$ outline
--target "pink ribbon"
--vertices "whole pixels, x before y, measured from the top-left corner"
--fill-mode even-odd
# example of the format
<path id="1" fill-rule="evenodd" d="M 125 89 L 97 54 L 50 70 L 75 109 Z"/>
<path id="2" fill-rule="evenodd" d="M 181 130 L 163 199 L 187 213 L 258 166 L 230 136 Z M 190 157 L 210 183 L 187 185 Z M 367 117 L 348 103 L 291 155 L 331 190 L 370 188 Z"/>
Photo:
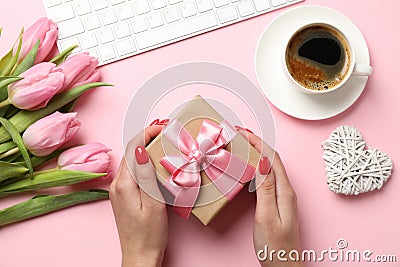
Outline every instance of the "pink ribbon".
<path id="1" fill-rule="evenodd" d="M 200 190 L 201 182 L 200 170 L 203 170 L 218 189 L 222 193 L 230 200 L 239 192 L 242 187 L 242 183 L 250 181 L 254 176 L 255 172 L 255 168 L 223 148 L 233 139 L 222 126 L 206 119 L 202 122 L 202 125 L 195 141 L 190 134 L 177 120 L 171 121 L 167 127 L 162 131 L 164 135 L 174 146 L 180 150 L 181 155 L 167 155 L 160 160 L 161 165 L 167 169 L 172 175 L 164 182 L 164 186 L 175 196 L 174 205 L 174 211 L 182 218 L 187 219 L 195 203 Z M 226 125 L 229 129 L 230 133 L 236 133 L 230 126 Z"/>

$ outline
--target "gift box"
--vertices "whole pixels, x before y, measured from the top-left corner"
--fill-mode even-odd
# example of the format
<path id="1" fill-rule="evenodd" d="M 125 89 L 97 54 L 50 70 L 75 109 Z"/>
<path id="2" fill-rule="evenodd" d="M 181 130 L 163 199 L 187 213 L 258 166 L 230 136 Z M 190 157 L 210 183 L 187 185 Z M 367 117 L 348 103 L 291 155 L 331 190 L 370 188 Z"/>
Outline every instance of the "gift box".
<path id="1" fill-rule="evenodd" d="M 196 217 L 205 225 L 209 224 L 218 213 L 237 195 L 247 182 L 254 178 L 256 169 L 260 156 L 259 152 L 241 135 L 205 100 L 200 96 L 196 96 L 176 115 L 156 138 L 147 146 L 147 150 L 154 166 L 160 183 L 174 196 L 174 211 L 186 220 L 190 213 Z"/>

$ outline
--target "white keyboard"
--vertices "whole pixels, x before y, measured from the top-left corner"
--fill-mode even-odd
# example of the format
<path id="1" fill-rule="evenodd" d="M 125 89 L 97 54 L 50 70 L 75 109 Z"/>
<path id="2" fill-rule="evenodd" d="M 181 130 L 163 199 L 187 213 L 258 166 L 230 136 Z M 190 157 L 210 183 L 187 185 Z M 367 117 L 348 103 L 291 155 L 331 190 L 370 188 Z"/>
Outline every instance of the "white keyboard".
<path id="1" fill-rule="evenodd" d="M 305 0 L 43 0 L 48 17 L 58 24 L 59 30 L 58 48 L 63 50 L 75 44 L 80 45 L 74 52 L 86 51 L 99 59 L 99 65 L 103 65 L 159 47 L 250 18 L 262 14 L 291 5 Z"/>

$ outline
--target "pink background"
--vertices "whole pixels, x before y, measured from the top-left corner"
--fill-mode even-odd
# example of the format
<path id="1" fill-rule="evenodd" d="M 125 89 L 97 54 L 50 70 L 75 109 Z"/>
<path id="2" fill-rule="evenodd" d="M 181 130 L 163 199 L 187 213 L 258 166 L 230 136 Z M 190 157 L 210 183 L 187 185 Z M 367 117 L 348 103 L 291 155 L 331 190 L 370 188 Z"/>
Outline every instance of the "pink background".
<path id="1" fill-rule="evenodd" d="M 400 181 L 396 170 L 382 190 L 357 197 L 345 197 L 336 195 L 327 189 L 320 144 L 336 126 L 348 124 L 357 126 L 371 146 L 380 148 L 390 155 L 395 165 L 400 159 L 398 139 L 400 135 L 398 100 L 400 96 L 398 80 L 398 69 L 400 40 L 398 28 L 400 24 L 398 0 L 376 1 L 354 0 L 306 0 L 305 4 L 319 4 L 336 9 L 352 19 L 363 33 L 369 46 L 374 72 L 365 90 L 357 102 L 348 110 L 339 116 L 322 121 L 309 122 L 292 118 L 271 107 L 276 123 L 277 149 L 282 157 L 298 197 L 302 248 L 321 250 L 331 247 L 336 248 L 336 241 L 340 238 L 346 238 L 350 249 L 370 249 L 376 254 L 396 254 L 400 261 L 400 217 L 398 208 Z M 228 65 L 244 73 L 256 83 L 254 67 L 254 53 L 258 38 L 267 24 L 284 10 L 280 10 L 225 28 L 102 67 L 104 80 L 116 85 L 112 88 L 100 88 L 81 99 L 77 108 L 83 126 L 76 142 L 100 141 L 113 148 L 113 170 L 117 169 L 122 153 L 122 132 L 124 113 L 134 93 L 151 76 L 170 66 L 193 61 L 210 61 Z M 21 266 L 118 266 L 120 262 L 120 248 L 112 211 L 109 200 L 68 209 L 0 229 L 0 266 L 8 267 Z M 163 266 L 177 267 L 224 266 L 237 267 L 258 265 L 253 252 L 252 231 L 255 202 L 255 195 L 243 191 L 216 219 L 210 226 L 204 227 L 193 216 L 187 223 L 170 212 L 169 244 Z M 0 43 L 0 48 L 2 55 L 17 36 L 21 26 L 28 26 L 45 13 L 40 0 L 1 1 L 1 23 L 3 34 Z M 0 201 L 1 208 L 32 196 L 27 195 L 9 198 Z M 107 181 L 78 187 L 107 186 Z M 339 266 L 347 264 L 326 262 L 320 266 Z M 378 266 L 398 266 L 398 263 L 374 265 Z M 346 263 L 352 267 L 361 264 Z M 319 266 L 316 262 L 307 266 Z"/>

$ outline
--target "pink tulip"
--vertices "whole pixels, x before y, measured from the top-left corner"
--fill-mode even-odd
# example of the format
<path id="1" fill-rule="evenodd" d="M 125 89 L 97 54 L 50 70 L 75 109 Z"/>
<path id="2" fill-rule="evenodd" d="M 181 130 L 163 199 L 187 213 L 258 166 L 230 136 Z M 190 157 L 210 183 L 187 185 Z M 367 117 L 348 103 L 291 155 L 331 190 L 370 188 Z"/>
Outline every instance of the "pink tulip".
<path id="1" fill-rule="evenodd" d="M 53 152 L 76 135 L 80 127 L 80 122 L 76 119 L 77 113 L 64 113 L 56 112 L 39 120 L 27 128 L 23 135 L 23 140 L 28 150 L 33 154 L 37 156 L 47 156 Z"/>
<path id="2" fill-rule="evenodd" d="M 77 83 L 82 83 L 94 74 L 96 68 L 98 64 L 98 60 L 95 58 L 90 56 L 86 51 L 85 53 L 80 53 L 69 57 L 62 63 L 59 66 L 65 74 L 65 78 L 63 87 L 62 92 L 76 86 Z M 96 77 L 99 78 L 99 75 Z"/>
<path id="3" fill-rule="evenodd" d="M 39 19 L 32 25 L 23 33 L 21 51 L 19 57 L 20 61 L 21 60 L 26 57 L 26 56 L 36 44 L 39 39 L 40 41 L 39 48 L 35 60 L 35 64 L 41 62 L 45 59 L 52 49 L 57 39 L 58 33 L 58 29 L 57 24 L 45 17 Z"/>
<path id="4" fill-rule="evenodd" d="M 35 65 L 20 75 L 25 79 L 23 79 L 14 83 L 8 87 L 9 102 L 18 108 L 22 109 L 35 110 L 45 107 L 51 98 L 61 90 L 64 80 L 64 74 L 61 69 L 57 67 L 54 63 L 46 62 Z"/>
<path id="5" fill-rule="evenodd" d="M 67 150 L 61 153 L 58 158 L 58 165 L 60 169 L 65 170 L 77 170 L 98 173 L 110 173 L 110 165 L 111 159 L 108 153 L 110 149 L 104 145 L 99 143 L 92 143 L 84 145 L 75 147 Z"/>
<path id="6" fill-rule="evenodd" d="M 95 82 L 99 82 L 101 79 L 101 71 L 99 70 L 94 70 L 91 75 L 80 81 L 75 84 L 74 83 L 74 87 L 80 86 L 81 85 Z"/>

